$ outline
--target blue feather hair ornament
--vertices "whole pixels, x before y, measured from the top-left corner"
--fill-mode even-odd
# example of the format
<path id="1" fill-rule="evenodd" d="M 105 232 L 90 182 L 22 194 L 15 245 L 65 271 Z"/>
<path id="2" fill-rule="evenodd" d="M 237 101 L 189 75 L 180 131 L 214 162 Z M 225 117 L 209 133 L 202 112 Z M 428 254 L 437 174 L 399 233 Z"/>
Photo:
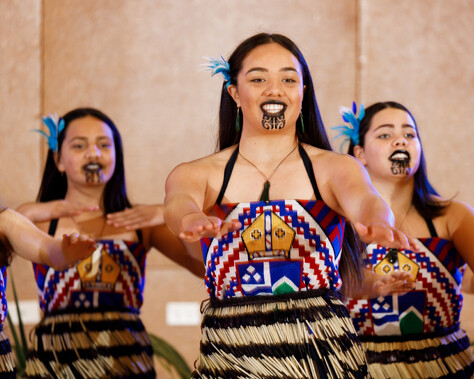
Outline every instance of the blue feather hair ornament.
<path id="1" fill-rule="evenodd" d="M 60 132 L 64 129 L 65 124 L 64 119 L 60 118 L 55 114 L 51 114 L 47 117 L 42 117 L 43 122 L 49 130 L 49 135 L 43 131 L 38 129 L 34 129 L 31 131 L 37 132 L 44 136 L 47 140 L 49 148 L 56 153 L 58 150 L 58 136 Z"/>
<path id="2" fill-rule="evenodd" d="M 360 104 L 359 109 L 359 113 L 357 116 L 357 106 L 354 101 L 351 109 L 347 107 L 341 106 L 339 110 L 343 120 L 350 125 L 344 125 L 332 127 L 330 128 L 340 132 L 336 135 L 333 140 L 334 140 L 342 136 L 345 139 L 341 146 L 341 152 L 346 143 L 351 142 L 355 145 L 359 145 L 359 129 L 360 123 L 363 118 L 365 114 L 365 110 L 363 104 Z"/>
<path id="3" fill-rule="evenodd" d="M 225 86 L 226 90 L 231 83 L 231 80 L 230 67 L 228 62 L 221 56 L 220 55 L 220 59 L 216 58 L 208 57 L 204 57 L 210 61 L 206 64 L 202 64 L 206 67 L 206 70 L 210 70 L 211 72 L 211 76 L 213 76 L 217 74 L 222 74 L 226 82 Z"/>

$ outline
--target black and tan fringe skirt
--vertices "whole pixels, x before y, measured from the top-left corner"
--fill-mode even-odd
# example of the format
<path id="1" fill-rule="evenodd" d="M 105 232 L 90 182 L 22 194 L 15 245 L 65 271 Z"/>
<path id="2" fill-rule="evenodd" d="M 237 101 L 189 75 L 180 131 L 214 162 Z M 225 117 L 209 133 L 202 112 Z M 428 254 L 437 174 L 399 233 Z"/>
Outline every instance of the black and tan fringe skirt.
<path id="1" fill-rule="evenodd" d="M 10 344 L 9 340 L 5 333 L 0 329 L 0 379 L 5 379 L 16 378 L 16 374 L 15 363 Z"/>
<path id="2" fill-rule="evenodd" d="M 203 311 L 201 351 L 193 377 L 200 378 L 362 378 L 367 376 L 367 367 L 364 354 L 346 308 L 333 291 L 317 290 L 288 295 L 236 298 L 223 301 L 211 301 Z"/>
<path id="3" fill-rule="evenodd" d="M 421 335 L 409 336 L 373 337 L 361 336 L 362 344 L 365 349 L 369 365 L 369 371 L 374 378 L 389 378 L 396 379 L 413 378 L 417 379 L 426 378 L 474 378 L 474 355 L 467 334 L 457 326 L 442 333 L 429 333 Z"/>
<path id="4" fill-rule="evenodd" d="M 26 376 L 30 378 L 137 378 L 156 378 L 153 362 L 153 353 L 150 340 L 138 315 L 127 310 L 115 311 L 70 313 L 63 312 L 47 315 L 35 329 L 32 344 L 32 348 L 27 359 Z"/>

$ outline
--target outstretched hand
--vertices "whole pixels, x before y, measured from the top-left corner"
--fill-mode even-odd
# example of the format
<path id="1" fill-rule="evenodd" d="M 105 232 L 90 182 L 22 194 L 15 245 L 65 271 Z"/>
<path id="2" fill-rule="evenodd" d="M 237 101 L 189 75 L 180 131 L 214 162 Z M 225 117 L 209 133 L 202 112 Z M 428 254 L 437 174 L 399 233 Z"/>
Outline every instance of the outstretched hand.
<path id="1" fill-rule="evenodd" d="M 155 204 L 153 205 L 138 205 L 119 212 L 115 212 L 107 215 L 107 223 L 117 228 L 124 228 L 128 230 L 133 230 L 160 225 L 164 223 L 164 219 L 163 215 L 164 211 L 164 206 L 161 204 Z"/>
<path id="2" fill-rule="evenodd" d="M 409 236 L 397 229 L 385 223 L 375 223 L 367 226 L 357 222 L 354 226 L 356 231 L 363 242 L 367 244 L 374 243 L 389 248 L 396 248 L 402 250 L 406 250 L 419 251 L 420 249 L 416 241 L 413 237 Z"/>
<path id="3" fill-rule="evenodd" d="M 203 213 L 199 212 L 193 212 L 182 217 L 181 222 L 181 229 L 179 235 L 180 238 L 188 242 L 194 242 L 204 237 L 213 237 L 211 238 L 219 237 L 233 231 L 237 230 L 241 228 L 241 224 L 238 220 L 224 221 L 217 217 L 211 216 L 207 216 Z"/>
<path id="4" fill-rule="evenodd" d="M 373 286 L 373 290 L 376 297 L 385 296 L 392 294 L 402 295 L 410 291 L 415 288 L 415 282 L 409 281 L 411 278 L 411 274 L 407 272 L 397 271 L 387 275 L 378 275 L 378 280 L 374 281 Z"/>
<path id="5" fill-rule="evenodd" d="M 73 233 L 69 235 L 64 233 L 61 245 L 66 267 L 74 266 L 78 262 L 88 257 L 96 250 L 97 246 L 95 241 L 91 239 L 77 233 Z"/>
<path id="6" fill-rule="evenodd" d="M 33 222 L 43 222 L 64 217 L 71 217 L 76 216 L 84 212 L 89 212 L 98 210 L 100 206 L 91 206 L 85 205 L 79 202 L 61 199 L 62 200 L 55 200 L 44 202 L 32 202 L 23 204 L 16 210 Z"/>

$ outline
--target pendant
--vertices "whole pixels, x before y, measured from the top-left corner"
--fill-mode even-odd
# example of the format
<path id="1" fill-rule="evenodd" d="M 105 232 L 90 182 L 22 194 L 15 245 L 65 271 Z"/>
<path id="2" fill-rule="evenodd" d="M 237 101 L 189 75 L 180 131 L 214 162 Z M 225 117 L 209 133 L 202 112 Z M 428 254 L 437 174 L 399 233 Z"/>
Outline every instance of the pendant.
<path id="1" fill-rule="evenodd" d="M 270 182 L 267 180 L 264 184 L 262 192 L 260 196 L 260 201 L 269 201 L 269 194 Z"/>

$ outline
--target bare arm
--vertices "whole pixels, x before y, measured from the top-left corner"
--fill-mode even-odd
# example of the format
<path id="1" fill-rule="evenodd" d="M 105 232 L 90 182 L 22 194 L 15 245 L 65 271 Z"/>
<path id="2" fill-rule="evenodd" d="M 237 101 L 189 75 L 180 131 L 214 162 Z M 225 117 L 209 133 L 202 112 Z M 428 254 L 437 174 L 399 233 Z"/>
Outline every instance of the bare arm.
<path id="1" fill-rule="evenodd" d="M 164 224 L 164 204 L 152 204 L 150 205 L 135 205 L 131 208 L 118 212 L 112 213 L 107 215 L 107 223 L 117 228 L 124 228 L 128 230 L 135 230 Z"/>
<path id="2" fill-rule="evenodd" d="M 62 217 L 69 217 L 78 215 L 84 212 L 93 211 L 98 209 L 98 206 L 89 206 L 76 202 L 65 200 L 52 200 L 54 201 L 42 202 L 31 202 L 25 203 L 19 206 L 16 211 L 35 223 L 48 221 Z"/>
<path id="3" fill-rule="evenodd" d="M 6 237 L 10 243 L 15 253 L 30 261 L 50 266 L 59 271 L 67 268 L 92 254 L 96 247 L 94 241 L 75 234 L 63 236 L 63 241 L 54 239 L 34 226 L 32 222 L 20 214 L 12 210 L 8 209 L 0 214 L 0 230 Z"/>
<path id="4" fill-rule="evenodd" d="M 226 222 L 216 217 L 207 216 L 203 211 L 203 207 L 207 184 L 205 172 L 202 168 L 202 164 L 194 162 L 179 165 L 173 170 L 168 177 L 166 183 L 165 211 L 164 216 L 165 220 L 172 232 L 188 242 L 194 242 L 205 236 L 215 237 L 239 228 L 241 224 L 237 221 L 233 222 Z"/>
<path id="5" fill-rule="evenodd" d="M 151 235 L 150 241 L 151 245 L 157 249 L 167 257 L 176 263 L 182 266 L 195 275 L 201 278 L 204 276 L 204 265 L 200 245 L 198 241 L 190 244 L 186 243 L 174 234 L 171 231 L 166 224 L 163 224 L 150 229 Z"/>
<path id="6" fill-rule="evenodd" d="M 363 166 L 354 158 L 347 156 L 335 155 L 330 164 L 331 179 L 328 183 L 331 191 L 330 197 L 333 201 L 333 208 L 345 216 L 353 223 L 358 234 L 365 243 L 376 243 L 388 247 L 403 249 L 411 249 L 418 250 L 417 243 L 413 238 L 409 237 L 394 227 L 394 217 L 392 212 L 388 205 L 379 195 L 372 185 L 369 177 Z"/>
<path id="7" fill-rule="evenodd" d="M 452 201 L 447 211 L 447 221 L 448 231 L 451 237 L 451 239 L 456 249 L 468 265 L 470 269 L 474 271 L 474 210 L 472 207 L 465 203 L 457 201 Z M 473 287 L 470 291 L 474 291 Z"/>

